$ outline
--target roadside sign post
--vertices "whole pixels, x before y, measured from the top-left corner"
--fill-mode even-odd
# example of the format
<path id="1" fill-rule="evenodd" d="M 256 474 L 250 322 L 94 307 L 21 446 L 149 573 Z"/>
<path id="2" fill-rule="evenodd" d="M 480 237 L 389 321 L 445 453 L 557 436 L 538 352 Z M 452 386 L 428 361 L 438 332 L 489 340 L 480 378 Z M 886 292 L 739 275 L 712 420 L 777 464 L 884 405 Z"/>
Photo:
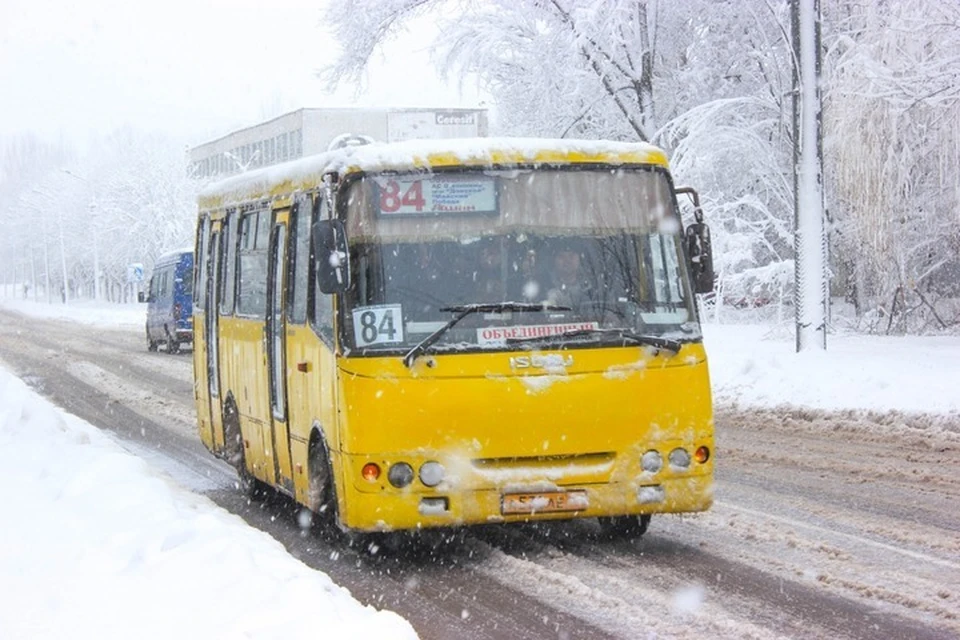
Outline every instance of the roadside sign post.
<path id="1" fill-rule="evenodd" d="M 140 286 L 144 279 L 144 267 L 142 263 L 133 263 L 127 266 L 127 281 L 132 284 L 133 287 L 134 299 L 138 302 L 142 301 L 140 293 Z"/>

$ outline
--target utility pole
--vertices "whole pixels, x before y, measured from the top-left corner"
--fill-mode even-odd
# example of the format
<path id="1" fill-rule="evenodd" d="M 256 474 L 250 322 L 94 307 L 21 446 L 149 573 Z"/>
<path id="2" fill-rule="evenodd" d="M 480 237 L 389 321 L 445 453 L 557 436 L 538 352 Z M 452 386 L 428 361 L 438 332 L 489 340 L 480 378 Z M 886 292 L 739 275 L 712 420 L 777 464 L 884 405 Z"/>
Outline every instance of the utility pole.
<path id="1" fill-rule="evenodd" d="M 793 120 L 794 136 L 795 257 L 796 350 L 826 349 L 828 290 L 823 192 L 822 133 L 820 27 L 821 17 L 819 0 L 791 0 L 791 20 L 794 61 Z"/>

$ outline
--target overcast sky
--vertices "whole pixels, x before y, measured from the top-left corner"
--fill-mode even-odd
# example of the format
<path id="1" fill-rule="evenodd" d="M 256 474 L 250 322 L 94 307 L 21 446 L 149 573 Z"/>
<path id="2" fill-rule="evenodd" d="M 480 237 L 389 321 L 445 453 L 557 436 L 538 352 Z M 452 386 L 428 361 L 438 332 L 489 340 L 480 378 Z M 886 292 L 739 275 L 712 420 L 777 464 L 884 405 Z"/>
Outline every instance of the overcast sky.
<path id="1" fill-rule="evenodd" d="M 0 0 L 0 136 L 31 131 L 48 138 L 62 134 L 81 140 L 91 133 L 106 133 L 124 124 L 188 137 L 191 145 L 303 106 L 479 106 L 477 93 L 461 95 L 455 86 L 447 87 L 440 81 L 424 47 L 432 38 L 431 24 L 424 23 L 389 47 L 369 79 L 369 89 L 356 99 L 350 90 L 340 90 L 336 96 L 327 95 L 314 73 L 335 50 L 320 25 L 324 0 L 34 0 Z"/>

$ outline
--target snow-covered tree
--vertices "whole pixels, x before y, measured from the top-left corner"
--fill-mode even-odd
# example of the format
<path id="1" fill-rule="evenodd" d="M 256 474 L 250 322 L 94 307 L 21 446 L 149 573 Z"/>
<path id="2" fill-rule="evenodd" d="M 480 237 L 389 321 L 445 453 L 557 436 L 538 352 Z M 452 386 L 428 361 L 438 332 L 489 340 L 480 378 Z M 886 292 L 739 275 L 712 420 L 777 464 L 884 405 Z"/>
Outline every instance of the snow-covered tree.
<path id="1" fill-rule="evenodd" d="M 185 147 L 177 141 L 122 130 L 105 139 L 94 141 L 84 155 L 50 151 L 21 144 L 5 154 L 0 189 L 4 204 L 0 211 L 4 254 L 14 256 L 41 281 L 51 283 L 46 294 L 52 298 L 68 300 L 76 296 L 101 297 L 117 301 L 130 298 L 132 290 L 126 283 L 128 265 L 142 262 L 148 271 L 160 253 L 192 245 L 195 216 L 195 183 L 187 176 Z M 44 268 L 36 274 L 40 254 Z"/>
<path id="2" fill-rule="evenodd" d="M 88 196 L 95 209 L 92 213 L 93 222 L 90 227 L 91 248 L 100 255 L 88 254 L 88 265 L 98 256 L 103 281 L 115 297 L 126 281 L 128 264 L 143 263 L 149 272 L 156 258 L 164 252 L 191 246 L 194 232 L 196 184 L 188 177 L 185 147 L 170 139 L 123 130 L 102 141 L 88 156 Z M 115 247 L 109 240 L 122 232 L 126 237 L 122 247 Z M 111 247 L 111 251 L 103 252 L 105 245 Z"/>
<path id="3" fill-rule="evenodd" d="M 693 0 L 671 3 L 654 0 L 334 0 L 325 16 L 343 52 L 322 74 L 329 82 L 359 81 L 378 48 L 417 19 L 434 16 L 440 36 L 431 44 L 439 69 L 466 82 L 476 80 L 496 101 L 497 134 L 648 140 L 668 150 L 677 180 L 698 187 L 714 230 L 718 276 L 717 315 L 724 300 L 736 303 L 790 302 L 794 296 L 793 167 L 794 140 L 791 109 L 795 62 L 791 47 L 788 0 L 745 3 L 732 0 Z M 852 292 L 866 318 L 882 313 L 889 325 L 907 328 L 907 315 L 940 326 L 951 324 L 933 300 L 960 279 L 957 176 L 959 4 L 924 0 L 908 3 L 863 3 L 850 0 L 823 0 L 823 121 L 826 209 L 832 242 L 831 269 L 845 285 L 833 293 Z"/>
<path id="4" fill-rule="evenodd" d="M 883 331 L 938 328 L 960 321 L 959 312 L 938 299 L 960 296 L 960 151 L 960 4 L 928 0 L 894 3 L 832 3 L 833 25 L 828 58 L 831 91 L 827 95 L 826 148 L 834 217 L 836 221 L 835 246 L 848 293 L 872 328 Z"/>
<path id="5" fill-rule="evenodd" d="M 0 139 L 0 248 L 4 273 L 0 274 L 5 283 L 27 283 L 37 293 L 39 284 L 44 283 L 43 296 L 52 295 L 54 286 L 62 280 L 62 269 L 55 271 L 57 251 L 56 237 L 47 231 L 53 227 L 48 221 L 53 209 L 42 201 L 43 194 L 36 188 L 41 179 L 73 156 L 70 149 L 63 143 L 48 143 L 28 133 L 6 139 Z"/>
<path id="6" fill-rule="evenodd" d="M 792 149 L 789 124 L 790 58 L 785 2 L 771 6 L 699 0 L 671 4 L 649 0 L 544 1 L 472 3 L 449 0 L 380 2 L 364 1 L 332 2 L 326 15 L 343 50 L 340 56 L 322 75 L 332 82 L 357 81 L 379 45 L 427 11 L 434 11 L 441 28 L 433 49 L 443 72 L 476 79 L 495 98 L 499 130 L 514 135 L 648 140 L 668 149 L 678 181 L 696 185 L 707 205 L 717 250 L 720 294 L 716 300 L 782 300 L 787 294 L 792 257 L 790 158 Z"/>

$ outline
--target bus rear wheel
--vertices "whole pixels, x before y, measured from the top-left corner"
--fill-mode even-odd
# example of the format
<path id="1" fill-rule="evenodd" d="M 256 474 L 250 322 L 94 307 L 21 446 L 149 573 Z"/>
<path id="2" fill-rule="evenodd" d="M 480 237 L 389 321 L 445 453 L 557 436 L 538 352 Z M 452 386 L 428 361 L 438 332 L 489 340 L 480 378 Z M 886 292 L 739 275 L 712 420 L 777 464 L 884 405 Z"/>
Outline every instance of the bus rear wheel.
<path id="1" fill-rule="evenodd" d="M 637 515 L 610 517 L 598 517 L 601 529 L 605 537 L 623 539 L 633 539 L 640 538 L 647 530 L 651 517 L 649 514 Z"/>

